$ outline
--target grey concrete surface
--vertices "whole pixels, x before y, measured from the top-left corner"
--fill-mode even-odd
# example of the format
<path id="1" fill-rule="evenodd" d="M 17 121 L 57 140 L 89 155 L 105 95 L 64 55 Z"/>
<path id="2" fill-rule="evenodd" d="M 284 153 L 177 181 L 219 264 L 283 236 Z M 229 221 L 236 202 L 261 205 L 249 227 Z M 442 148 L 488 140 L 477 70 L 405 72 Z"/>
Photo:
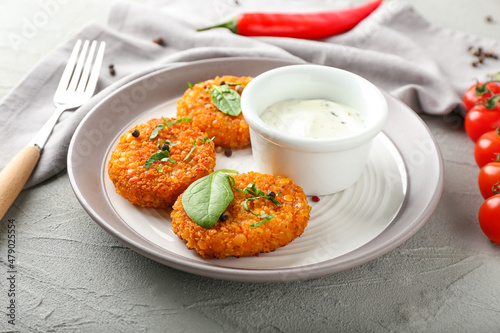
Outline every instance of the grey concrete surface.
<path id="1" fill-rule="evenodd" d="M 375 260 L 356 268 L 314 280 L 283 283 L 247 283 L 222 281 L 185 273 L 154 262 L 130 250 L 97 226 L 81 207 L 74 196 L 65 172 L 32 189 L 22 192 L 0 225 L 0 332 L 339 332 L 499 332 L 500 325 L 500 247 L 488 241 L 477 224 L 477 211 L 483 200 L 477 188 L 478 169 L 473 158 L 473 145 L 456 119 L 423 115 L 424 120 L 436 137 L 445 161 L 445 184 L 443 196 L 434 214 L 419 232 L 395 250 Z M 14 49 L 5 34 L 19 31 L 26 20 L 34 20 L 48 1 L 2 0 L 0 15 L 0 97 L 9 92 L 40 58 L 64 40 L 67 35 L 92 20 L 104 23 L 111 0 L 91 0 L 60 4 L 46 23 L 40 22 L 39 26 L 21 47 Z M 500 40 L 500 3 L 495 0 L 476 2 L 464 0 L 411 0 L 412 4 L 429 20 L 441 26 Z M 9 324 L 9 274 L 8 249 L 9 219 L 15 220 L 16 250 L 15 296 L 16 300 L 16 326 Z M 492 15 L 495 21 L 491 24 L 485 21 L 486 15 Z"/>

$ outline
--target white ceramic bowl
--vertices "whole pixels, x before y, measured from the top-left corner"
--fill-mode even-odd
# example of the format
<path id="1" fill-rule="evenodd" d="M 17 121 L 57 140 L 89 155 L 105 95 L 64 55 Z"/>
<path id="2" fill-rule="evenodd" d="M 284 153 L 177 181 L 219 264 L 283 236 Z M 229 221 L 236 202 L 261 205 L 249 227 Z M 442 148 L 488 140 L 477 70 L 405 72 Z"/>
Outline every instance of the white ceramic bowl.
<path id="1" fill-rule="evenodd" d="M 244 89 L 241 99 L 242 112 L 250 127 L 252 152 L 260 172 L 282 175 L 293 179 L 309 195 L 324 195 L 331 194 L 344 190 L 353 184 L 360 178 L 367 160 L 373 138 L 380 133 L 388 115 L 387 103 L 381 91 L 366 79 L 344 70 L 320 65 L 293 65 L 270 70 L 254 78 Z M 264 123 L 260 117 L 267 107 L 277 102 L 293 98 L 304 99 L 324 99 L 343 104 L 356 109 L 364 120 L 365 127 L 357 133 L 342 137 L 322 138 L 307 138 L 294 136 L 280 132 Z"/>

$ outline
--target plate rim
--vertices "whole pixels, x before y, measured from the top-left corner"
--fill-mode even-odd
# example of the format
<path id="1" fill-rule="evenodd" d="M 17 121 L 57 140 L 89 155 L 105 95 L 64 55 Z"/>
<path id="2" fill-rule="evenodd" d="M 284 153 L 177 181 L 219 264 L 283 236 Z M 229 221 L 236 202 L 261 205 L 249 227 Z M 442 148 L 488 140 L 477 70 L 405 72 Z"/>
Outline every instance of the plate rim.
<path id="1" fill-rule="evenodd" d="M 227 58 L 215 58 L 172 65 L 168 64 L 138 76 L 102 97 L 83 118 L 75 131 L 69 144 L 67 161 L 70 184 L 79 202 L 92 219 L 103 229 L 128 247 L 144 256 L 167 266 L 190 273 L 218 279 L 254 282 L 290 281 L 316 278 L 352 268 L 373 260 L 391 251 L 402 244 L 417 232 L 428 220 L 436 208 L 443 191 L 444 183 L 444 162 L 438 144 L 424 121 L 409 107 L 385 92 L 386 97 L 401 107 L 425 129 L 426 133 L 432 141 L 433 147 L 436 151 L 439 177 L 432 196 L 429 200 L 429 204 L 421 211 L 416 220 L 398 233 L 380 244 L 367 254 L 350 258 L 351 254 L 369 246 L 373 240 L 355 250 L 333 259 L 318 263 L 296 267 L 272 269 L 246 269 L 225 267 L 197 262 L 193 262 L 172 252 L 168 259 L 158 251 L 166 251 L 152 243 L 132 229 L 134 234 L 147 242 L 148 247 L 123 234 L 104 220 L 87 201 L 78 186 L 72 160 L 75 147 L 77 135 L 84 127 L 89 117 L 98 111 L 103 103 L 117 95 L 123 90 L 148 78 L 167 72 L 193 66 L 209 66 L 215 63 L 228 62 L 252 62 L 271 63 L 275 67 L 305 63 L 286 59 L 239 57 L 229 57 Z M 410 174 L 407 169 L 408 192 L 412 184 Z M 403 211 L 408 203 L 406 197 L 398 216 Z M 377 239 L 387 231 L 390 226 L 378 236 L 374 238 Z M 406 167 L 406 160 L 400 152 Z M 299 271 L 307 271 L 302 276 Z M 399 150 L 398 145 L 393 142 L 394 146 Z M 333 267 L 331 261 L 335 261 Z"/>

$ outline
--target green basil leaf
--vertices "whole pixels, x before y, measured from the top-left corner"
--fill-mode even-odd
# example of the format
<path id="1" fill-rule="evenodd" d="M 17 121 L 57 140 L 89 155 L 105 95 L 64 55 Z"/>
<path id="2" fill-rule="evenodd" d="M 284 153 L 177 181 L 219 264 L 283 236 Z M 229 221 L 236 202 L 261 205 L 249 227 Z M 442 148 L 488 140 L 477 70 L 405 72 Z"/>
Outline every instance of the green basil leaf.
<path id="1" fill-rule="evenodd" d="M 229 181 L 229 177 L 225 172 L 237 173 L 236 171 L 224 169 L 220 169 L 194 182 L 187 188 L 182 197 L 182 204 L 187 215 L 197 224 L 205 228 L 212 227 L 219 219 L 221 215 L 226 209 L 230 203 L 235 198 Z"/>
<path id="2" fill-rule="evenodd" d="M 238 116 L 241 112 L 241 106 L 240 97 L 238 93 L 234 90 L 230 88 L 226 85 L 220 86 L 215 86 L 210 89 L 210 94 L 213 102 L 218 109 L 222 112 L 229 115 L 234 116 Z"/>

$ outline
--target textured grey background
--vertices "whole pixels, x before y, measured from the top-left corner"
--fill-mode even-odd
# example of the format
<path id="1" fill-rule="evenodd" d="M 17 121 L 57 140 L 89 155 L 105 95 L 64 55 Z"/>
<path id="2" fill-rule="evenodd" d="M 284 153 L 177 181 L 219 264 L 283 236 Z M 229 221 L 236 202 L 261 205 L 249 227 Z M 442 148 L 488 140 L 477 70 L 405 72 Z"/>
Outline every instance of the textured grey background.
<path id="1" fill-rule="evenodd" d="M 65 173 L 21 194 L 0 225 L 0 309 L 0 331 L 41 332 L 239 332 L 327 332 L 338 331 L 361 332 L 499 332 L 500 326 L 500 247 L 488 241 L 477 224 L 477 210 L 483 201 L 477 189 L 477 169 L 473 157 L 473 144 L 467 137 L 458 121 L 452 117 L 423 116 L 439 143 L 445 162 L 445 184 L 443 196 L 433 216 L 419 232 L 395 250 L 365 265 L 333 275 L 309 281 L 265 284 L 221 281 L 180 272 L 142 257 L 121 244 L 97 226 L 82 209 L 74 196 Z M 64 40 L 67 35 L 92 21 L 104 23 L 111 0 L 89 0 L 77 2 L 59 1 L 47 23 L 42 21 L 23 46 L 15 50 L 5 35 L 10 32 L 20 33 L 25 20 L 33 20 L 42 7 L 52 1 L 0 0 L 0 96 L 5 96 L 42 56 Z M 415 8 L 431 21 L 441 26 L 500 40 L 500 3 L 496 0 L 482 0 L 480 7 L 476 1 L 454 0 L 411 0 Z M 6 310 L 7 292 L 7 218 L 16 219 L 17 282 L 16 287 L 17 314 L 15 327 L 7 324 Z M 490 14 L 498 20 L 493 23 L 485 23 L 485 17 Z"/>

